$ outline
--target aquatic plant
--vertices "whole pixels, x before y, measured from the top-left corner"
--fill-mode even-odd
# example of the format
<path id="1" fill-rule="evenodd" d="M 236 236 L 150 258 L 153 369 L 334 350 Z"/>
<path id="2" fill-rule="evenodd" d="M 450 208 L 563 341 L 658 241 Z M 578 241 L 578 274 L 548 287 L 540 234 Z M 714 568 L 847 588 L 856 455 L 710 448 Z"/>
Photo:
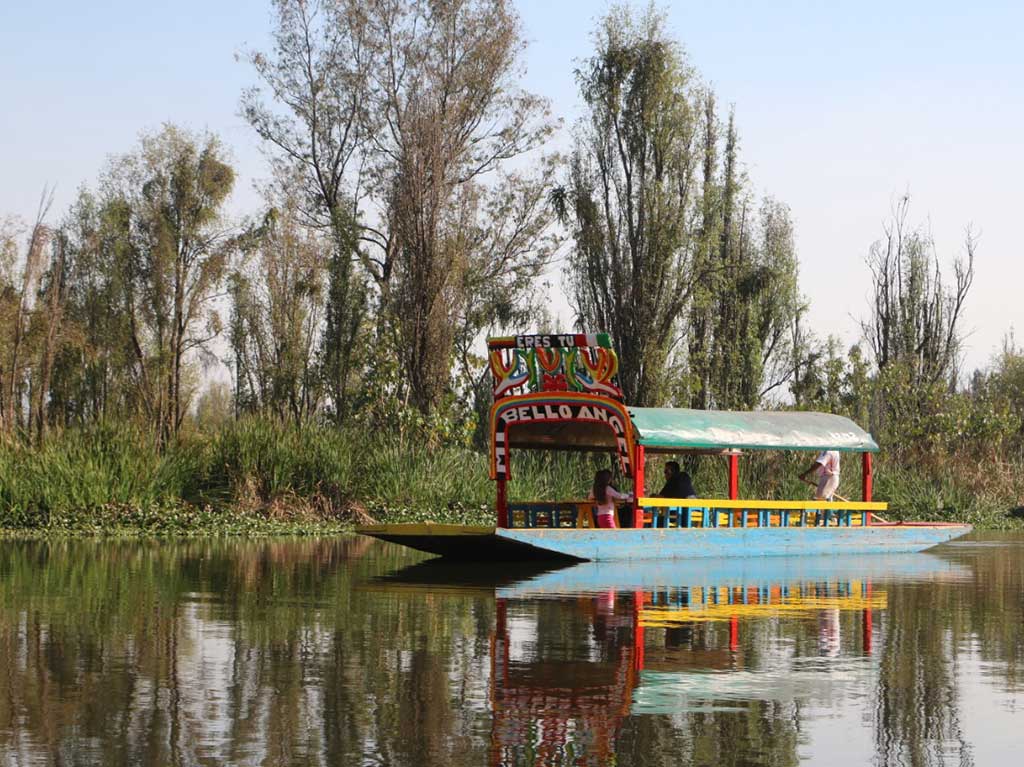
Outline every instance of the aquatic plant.
<path id="1" fill-rule="evenodd" d="M 191 433 L 160 451 L 150 430 L 131 424 L 103 424 L 55 433 L 39 448 L 11 442 L 0 445 L 0 529 L 85 532 L 135 531 L 150 534 L 181 534 L 190 532 L 243 533 L 332 530 L 366 520 L 488 523 L 493 520 L 494 486 L 487 476 L 486 455 L 461 445 L 436 446 L 395 435 L 319 424 L 293 425 L 256 417 L 231 422 L 210 433 Z M 1019 526 L 1021 522 L 1007 514 L 1024 494 L 1024 471 L 958 456 L 915 462 L 893 460 L 882 454 L 875 463 L 875 498 L 890 502 L 892 519 L 961 520 L 986 528 Z M 513 481 L 508 484 L 512 501 L 585 497 L 594 470 L 612 463 L 606 454 L 521 452 L 515 456 Z M 807 454 L 767 453 L 746 455 L 741 462 L 741 496 L 770 498 L 805 497 L 809 490 L 794 477 L 812 458 Z M 726 495 L 726 470 L 721 457 L 703 456 L 685 462 L 700 493 L 712 497 Z M 853 499 L 859 497 L 861 463 L 852 456 L 844 460 L 841 492 Z M 660 489 L 660 459 L 648 460 L 647 492 Z"/>

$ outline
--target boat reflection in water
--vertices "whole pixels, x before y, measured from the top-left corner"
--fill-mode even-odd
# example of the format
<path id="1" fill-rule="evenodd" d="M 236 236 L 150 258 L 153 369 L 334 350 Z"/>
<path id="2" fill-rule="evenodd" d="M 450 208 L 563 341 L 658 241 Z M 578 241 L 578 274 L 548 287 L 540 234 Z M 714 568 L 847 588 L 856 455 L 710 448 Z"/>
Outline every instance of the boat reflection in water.
<path id="1" fill-rule="evenodd" d="M 774 706 L 818 701 L 824 704 L 843 696 L 867 694 L 879 673 L 873 653 L 877 620 L 887 608 L 886 580 L 953 581 L 969 577 L 969 569 L 930 554 L 830 559 L 809 558 L 650 563 L 590 563 L 518 577 L 502 572 L 487 585 L 476 570 L 473 590 L 494 589 L 495 627 L 490 646 L 490 696 L 493 718 L 490 752 L 491 764 L 611 764 L 623 750 L 618 742 L 626 719 L 640 715 L 700 715 L 742 711 L 750 701 L 770 701 Z M 443 582 L 460 570 L 428 563 L 404 570 L 387 580 L 418 583 Z"/>

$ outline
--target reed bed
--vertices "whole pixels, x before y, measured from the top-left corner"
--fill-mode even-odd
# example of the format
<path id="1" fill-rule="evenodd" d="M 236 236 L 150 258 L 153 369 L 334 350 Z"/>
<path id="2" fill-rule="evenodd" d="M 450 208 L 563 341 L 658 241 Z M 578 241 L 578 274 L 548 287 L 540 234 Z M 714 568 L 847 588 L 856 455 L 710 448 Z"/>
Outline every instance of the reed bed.
<path id="1" fill-rule="evenodd" d="M 316 424 L 293 426 L 257 417 L 234 422 L 213 433 L 194 433 L 162 451 L 148 430 L 131 424 L 102 424 L 55 434 L 39 448 L 14 443 L 0 444 L 0 528 L 9 530 L 74 531 L 132 530 L 165 533 L 198 531 L 259 532 L 334 530 L 359 521 L 489 522 L 493 519 L 494 484 L 487 477 L 487 455 L 463 446 L 437 446 L 387 433 L 368 433 Z M 953 456 L 888 465 L 883 458 L 876 462 L 875 498 L 890 501 L 892 518 L 959 520 L 987 528 L 1019 526 L 1020 520 L 1011 513 L 1024 493 L 1024 461 L 995 466 L 988 462 Z M 595 469 L 611 465 L 606 454 L 520 452 L 513 456 L 514 479 L 509 486 L 511 500 L 585 497 Z M 810 489 L 795 478 L 813 459 L 809 454 L 768 453 L 746 455 L 741 462 L 741 495 L 748 497 L 806 497 Z M 706 456 L 683 461 L 701 494 L 719 498 L 727 493 L 724 459 Z M 841 492 L 852 499 L 860 497 L 860 462 L 855 455 L 844 459 Z M 654 494 L 660 487 L 661 459 L 653 456 L 648 463 L 647 491 Z"/>

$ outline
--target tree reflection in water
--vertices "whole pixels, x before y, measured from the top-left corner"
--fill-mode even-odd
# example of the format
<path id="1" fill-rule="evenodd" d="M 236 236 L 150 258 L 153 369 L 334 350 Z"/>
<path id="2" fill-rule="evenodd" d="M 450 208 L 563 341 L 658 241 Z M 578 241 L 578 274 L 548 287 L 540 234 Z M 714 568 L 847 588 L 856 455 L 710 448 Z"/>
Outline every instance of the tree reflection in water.
<path id="1" fill-rule="evenodd" d="M 563 588 L 550 594 L 533 588 L 549 576 L 462 568 L 459 583 L 435 567 L 402 569 L 417 559 L 397 548 L 361 540 L 0 543 L 0 761 L 7 763 L 186 764 L 206 763 L 439 765 L 730 764 L 789 765 L 827 755 L 834 764 L 872 761 L 881 765 L 971 764 L 981 746 L 998 752 L 999 742 L 980 739 L 964 698 L 1019 701 L 1022 693 L 1024 547 L 1019 537 L 986 547 L 951 549 L 928 570 L 814 578 L 669 578 L 652 587 Z M 841 721 L 841 738 L 822 731 L 825 721 Z M 967 663 L 984 664 L 985 676 L 964 673 Z M 574 570 L 557 573 L 564 587 Z"/>

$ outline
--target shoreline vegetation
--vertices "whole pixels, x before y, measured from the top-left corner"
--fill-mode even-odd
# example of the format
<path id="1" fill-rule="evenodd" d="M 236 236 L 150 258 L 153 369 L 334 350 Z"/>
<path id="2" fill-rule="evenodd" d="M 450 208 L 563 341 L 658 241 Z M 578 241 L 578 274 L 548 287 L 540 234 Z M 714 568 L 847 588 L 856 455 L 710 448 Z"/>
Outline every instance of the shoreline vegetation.
<path id="1" fill-rule="evenodd" d="M 834 290 L 868 290 L 854 345 L 810 320 L 811 299 L 801 289 L 796 219 L 785 202 L 765 193 L 742 146 L 742 106 L 727 107 L 671 32 L 666 12 L 615 4 L 595 23 L 592 49 L 575 70 L 579 98 L 569 148 L 559 143 L 556 105 L 522 88 L 526 35 L 513 0 L 396 0 L 388 2 L 273 0 L 269 49 L 240 52 L 252 75 L 238 109 L 271 161 L 257 204 L 238 216 L 230 213 L 238 175 L 231 149 L 216 135 L 168 122 L 115 153 L 62 211 L 52 210 L 53 190 L 44 190 L 34 224 L 0 214 L 0 532 L 214 534 L 338 531 L 364 520 L 492 523 L 495 490 L 485 466 L 486 422 L 493 392 L 483 337 L 569 330 L 610 333 L 617 355 L 616 379 L 629 406 L 749 411 L 784 407 L 849 415 L 884 448 L 876 464 L 875 496 L 891 503 L 890 519 L 962 520 L 989 529 L 1019 525 L 1011 511 L 1024 503 L 1024 353 L 1009 330 L 1001 353 L 983 371 L 963 369 L 963 325 L 980 242 L 970 226 L 952 254 L 911 211 L 909 194 L 896 200 L 875 241 L 863 243 L 864 285 L 834 285 Z M 510 500 L 579 498 L 608 456 L 516 454 Z M 745 456 L 740 491 L 744 497 L 806 498 L 809 490 L 796 479 L 808 455 Z M 725 497 L 726 473 L 719 459 L 704 456 L 685 462 L 702 495 Z M 860 497 L 859 461 L 845 459 L 841 493 Z M 573 320 L 552 316 L 560 302 L 548 279 L 557 269 Z M 652 485 L 661 471 L 655 459 L 647 467 Z"/>
<path id="2" fill-rule="evenodd" d="M 420 440 L 378 436 L 326 425 L 295 426 L 252 416 L 214 430 L 189 432 L 176 444 L 160 451 L 148 431 L 131 426 L 102 424 L 55 434 L 40 448 L 11 444 L 0 446 L 0 537 L 47 536 L 331 535 L 348 531 L 363 521 L 493 524 L 493 484 L 487 476 L 486 454 L 473 448 L 427 444 Z M 1020 529 L 1024 521 L 1012 514 L 1023 472 L 1009 466 L 1000 468 L 952 457 L 942 462 L 912 466 L 887 461 L 884 452 L 875 463 L 875 498 L 890 502 L 889 520 L 967 521 L 980 529 Z M 604 454 L 518 454 L 510 500 L 584 497 L 594 468 L 610 463 Z M 741 497 L 798 498 L 808 494 L 795 475 L 808 461 L 808 453 L 747 455 L 741 465 Z M 725 497 L 725 462 L 705 456 L 688 465 L 701 495 Z M 851 455 L 845 462 L 841 490 L 852 499 L 859 495 L 859 463 Z M 649 477 L 659 476 L 660 460 L 648 460 Z"/>

